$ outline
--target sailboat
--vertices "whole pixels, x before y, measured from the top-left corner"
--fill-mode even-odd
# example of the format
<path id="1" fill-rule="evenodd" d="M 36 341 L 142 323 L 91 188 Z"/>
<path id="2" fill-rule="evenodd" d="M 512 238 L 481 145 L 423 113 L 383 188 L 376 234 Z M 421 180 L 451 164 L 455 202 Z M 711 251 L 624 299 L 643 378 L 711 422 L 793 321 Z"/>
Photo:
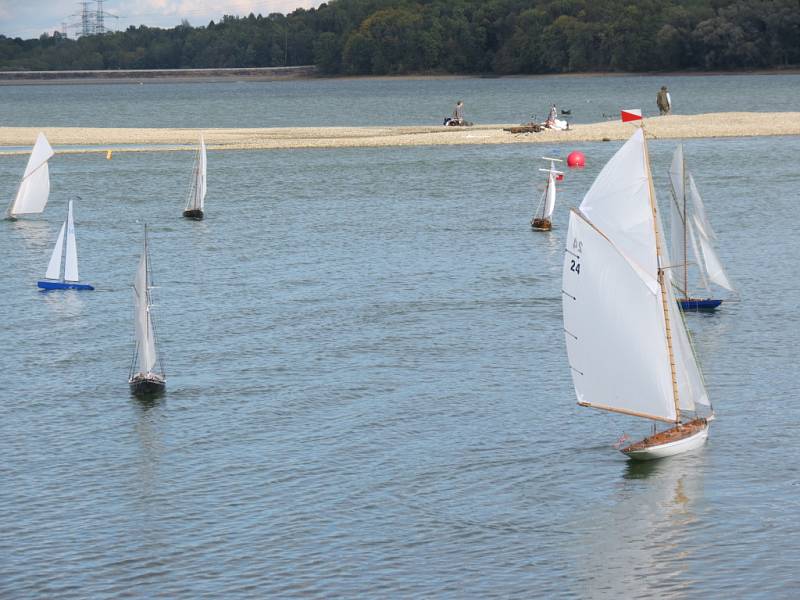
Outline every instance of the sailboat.
<path id="1" fill-rule="evenodd" d="M 679 295 L 677 300 L 683 310 L 715 310 L 722 302 L 721 298 L 698 298 L 690 296 L 689 281 L 690 251 L 698 268 L 700 278 L 705 289 L 710 294 L 709 281 L 731 292 L 735 291 L 723 268 L 720 260 L 713 246 L 713 240 L 717 238 L 707 218 L 703 202 L 692 175 L 686 167 L 682 145 L 678 144 L 669 171 L 671 187 L 671 253 L 673 265 L 670 275 Z"/>
<path id="2" fill-rule="evenodd" d="M 145 225 L 144 247 L 137 270 L 133 285 L 135 315 L 135 348 L 130 371 L 129 380 L 131 390 L 134 394 L 145 395 L 164 391 L 166 381 L 163 365 L 158 357 L 157 348 L 156 330 L 152 315 L 150 291 L 152 286 L 147 238 L 147 229 Z"/>
<path id="3" fill-rule="evenodd" d="M 654 433 L 638 442 L 618 447 L 630 459 L 645 460 L 678 454 L 698 447 L 705 442 L 713 412 L 698 363 L 666 272 L 669 262 L 661 239 L 663 230 L 658 212 L 643 129 L 639 128 L 604 167 L 585 196 L 579 208 L 571 210 L 562 276 L 563 318 L 568 358 L 579 405 L 647 419 L 653 421 Z M 654 426 L 659 422 L 670 423 L 670 428 L 659 432 Z"/>
<path id="4" fill-rule="evenodd" d="M 42 213 L 45 207 L 49 196 L 50 186 L 48 160 L 54 155 L 54 151 L 48 142 L 44 134 L 40 132 L 34 145 L 16 194 L 10 203 L 6 211 L 6 218 L 13 220 L 19 215 L 23 214 Z"/>
<path id="5" fill-rule="evenodd" d="M 183 216 L 189 218 L 197 220 L 202 220 L 204 216 L 204 201 L 206 194 L 206 149 L 203 138 L 201 135 L 200 144 L 195 159 L 190 187 L 186 206 L 183 212 Z"/>
<path id="6" fill-rule="evenodd" d="M 546 185 L 535 214 L 531 222 L 531 227 L 537 231 L 550 231 L 552 228 L 551 218 L 554 210 L 556 197 L 556 180 L 558 176 L 563 176 L 563 172 L 555 170 L 555 162 L 564 162 L 560 159 L 545 157 L 541 159 L 550 161 L 550 169 L 540 169 L 538 170 L 549 174 Z"/>
<path id="7" fill-rule="evenodd" d="M 58 237 L 50 259 L 44 279 L 37 282 L 37 286 L 45 290 L 69 289 L 82 290 L 94 290 L 93 286 L 80 282 L 78 267 L 77 249 L 73 216 L 73 203 L 70 199 L 68 203 L 68 210 L 66 222 L 62 223 Z M 64 246 L 65 234 L 66 232 L 66 249 Z"/>

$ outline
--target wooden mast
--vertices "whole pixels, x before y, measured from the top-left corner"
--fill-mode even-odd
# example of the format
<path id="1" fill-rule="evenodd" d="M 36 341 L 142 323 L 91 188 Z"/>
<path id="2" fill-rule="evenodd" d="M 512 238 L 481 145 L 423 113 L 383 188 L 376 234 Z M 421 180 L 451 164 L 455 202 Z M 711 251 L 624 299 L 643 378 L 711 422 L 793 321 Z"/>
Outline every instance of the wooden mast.
<path id="1" fill-rule="evenodd" d="M 642 121 L 641 127 L 643 135 L 643 145 L 645 162 L 649 191 L 649 197 L 653 218 L 653 223 L 656 245 L 658 269 L 658 280 L 661 292 L 662 306 L 665 322 L 665 329 L 672 381 L 673 397 L 675 408 L 675 422 L 680 423 L 681 416 L 678 389 L 676 368 L 670 324 L 668 300 L 664 278 L 664 270 L 661 266 L 662 255 L 661 250 L 661 242 L 658 227 L 658 217 L 655 199 L 655 193 L 649 159 L 649 153 L 645 135 L 644 122 Z"/>

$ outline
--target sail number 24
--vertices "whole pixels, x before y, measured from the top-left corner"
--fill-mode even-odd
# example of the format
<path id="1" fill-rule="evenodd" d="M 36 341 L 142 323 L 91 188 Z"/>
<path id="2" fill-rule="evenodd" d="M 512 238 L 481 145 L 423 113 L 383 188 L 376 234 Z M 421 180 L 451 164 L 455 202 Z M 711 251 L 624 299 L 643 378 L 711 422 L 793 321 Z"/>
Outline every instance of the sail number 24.
<path id="1" fill-rule="evenodd" d="M 572 245 L 573 251 L 572 255 L 576 258 L 570 260 L 570 270 L 576 273 L 576 274 L 580 274 L 580 256 L 582 252 L 582 242 L 576 239 L 578 238 L 573 238 L 573 243 Z"/>

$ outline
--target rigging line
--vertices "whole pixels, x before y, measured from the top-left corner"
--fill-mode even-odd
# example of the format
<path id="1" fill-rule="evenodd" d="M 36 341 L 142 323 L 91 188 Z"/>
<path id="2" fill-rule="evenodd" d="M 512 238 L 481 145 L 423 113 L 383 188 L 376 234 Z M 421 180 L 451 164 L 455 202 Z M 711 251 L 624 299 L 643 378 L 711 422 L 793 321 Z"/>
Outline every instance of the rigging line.
<path id="1" fill-rule="evenodd" d="M 573 334 L 565 328 L 562 330 L 577 341 L 578 339 L 578 337 L 577 336 Z"/>
<path id="2" fill-rule="evenodd" d="M 572 299 L 576 301 L 578 299 L 574 296 L 573 296 L 562 289 L 562 294 L 566 295 Z"/>
<path id="3" fill-rule="evenodd" d="M 565 252 L 569 254 L 578 259 L 582 258 L 581 257 L 580 255 L 573 252 L 566 248 L 565 247 Z"/>
<path id="4" fill-rule="evenodd" d="M 570 364 L 570 369 L 576 372 L 582 376 L 585 374 L 579 370 L 575 368 Z"/>

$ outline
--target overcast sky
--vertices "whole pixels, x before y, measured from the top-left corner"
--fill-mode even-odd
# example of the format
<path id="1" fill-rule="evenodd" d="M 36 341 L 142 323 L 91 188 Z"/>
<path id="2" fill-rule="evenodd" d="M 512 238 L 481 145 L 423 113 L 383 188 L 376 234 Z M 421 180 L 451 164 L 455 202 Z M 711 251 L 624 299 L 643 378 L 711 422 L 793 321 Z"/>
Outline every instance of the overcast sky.
<path id="1" fill-rule="evenodd" d="M 120 18 L 105 17 L 106 28 L 125 29 L 132 25 L 145 25 L 169 28 L 176 26 L 185 18 L 193 26 L 206 25 L 210 20 L 219 21 L 224 14 L 244 16 L 251 14 L 288 13 L 297 8 L 309 8 L 319 6 L 320 1 L 310 0 L 279 0 L 263 1 L 237 0 L 103 0 L 103 11 Z M 80 23 L 81 2 L 74 0 L 0 0 L 0 34 L 10 37 L 19 37 L 26 39 L 37 37 L 43 32 L 52 32 L 57 29 L 61 30 L 65 22 L 70 37 L 75 37 L 76 27 L 69 27 Z M 90 0 L 89 9 L 95 12 L 97 5 L 96 0 Z"/>

